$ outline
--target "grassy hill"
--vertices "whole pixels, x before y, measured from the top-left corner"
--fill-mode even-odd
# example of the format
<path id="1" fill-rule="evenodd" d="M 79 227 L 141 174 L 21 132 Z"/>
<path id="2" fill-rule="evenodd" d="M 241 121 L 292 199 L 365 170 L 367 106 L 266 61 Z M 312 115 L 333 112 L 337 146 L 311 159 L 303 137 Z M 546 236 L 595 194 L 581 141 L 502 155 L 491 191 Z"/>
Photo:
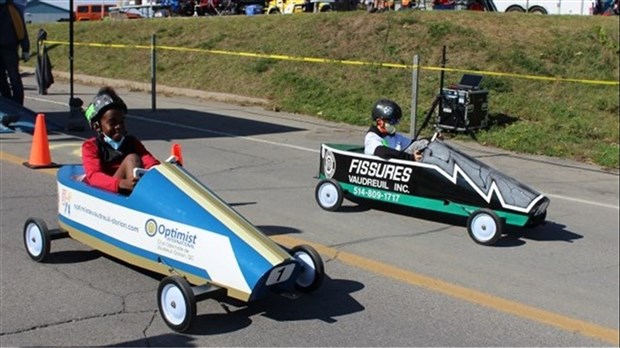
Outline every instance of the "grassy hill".
<path id="1" fill-rule="evenodd" d="M 447 56 L 445 84 L 457 83 L 464 70 L 488 71 L 481 86 L 489 90 L 490 129 L 477 132 L 478 142 L 518 152 L 547 155 L 593 163 L 618 170 L 619 152 L 619 88 L 617 84 L 587 83 L 583 81 L 619 81 L 619 17 L 585 16 L 542 16 L 517 13 L 483 13 L 464 11 L 405 11 L 369 14 L 363 11 L 266 16 L 232 16 L 88 22 L 74 23 L 74 73 L 150 82 L 150 37 L 155 34 L 159 49 L 157 55 L 157 80 L 159 84 L 270 99 L 275 108 L 358 125 L 369 125 L 369 111 L 374 101 L 381 97 L 393 98 L 402 106 L 406 115 L 410 114 L 412 73 L 410 66 L 414 55 L 419 54 L 421 67 L 417 126 L 438 93 L 442 47 L 446 46 Z M 49 40 L 69 42 L 69 23 L 50 23 L 29 26 L 34 52 L 36 31 L 41 27 L 47 31 Z M 69 71 L 68 44 L 49 44 L 49 52 L 55 71 Z M 224 54 L 220 51 L 328 59 L 325 63 Z M 378 64 L 339 64 L 338 60 L 396 64 L 392 67 Z M 85 46 L 80 43 L 115 44 L 128 45 L 120 48 Z M 543 80 L 539 77 L 559 77 L 570 80 Z M 410 123 L 403 121 L 401 130 L 408 132 Z"/>

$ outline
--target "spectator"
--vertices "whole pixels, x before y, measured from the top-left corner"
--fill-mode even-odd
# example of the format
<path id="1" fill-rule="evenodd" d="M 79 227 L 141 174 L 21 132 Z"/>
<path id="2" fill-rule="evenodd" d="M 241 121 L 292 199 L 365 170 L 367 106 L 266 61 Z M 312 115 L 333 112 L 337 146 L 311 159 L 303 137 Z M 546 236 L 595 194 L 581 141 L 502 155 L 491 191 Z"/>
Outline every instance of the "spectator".
<path id="1" fill-rule="evenodd" d="M 456 5 L 456 1 L 454 0 L 433 0 L 433 4 L 432 8 L 435 10 L 451 10 L 455 9 Z"/>
<path id="2" fill-rule="evenodd" d="M 485 8 L 481 0 L 475 0 L 471 1 L 467 8 L 468 10 L 475 11 L 485 11 Z"/>
<path id="3" fill-rule="evenodd" d="M 12 0 L 0 0 L 0 95 L 12 100 L 20 105 L 24 105 L 24 89 L 19 69 L 19 48 L 21 45 L 21 58 L 26 62 L 30 57 L 30 43 L 22 11 L 19 10 Z"/>

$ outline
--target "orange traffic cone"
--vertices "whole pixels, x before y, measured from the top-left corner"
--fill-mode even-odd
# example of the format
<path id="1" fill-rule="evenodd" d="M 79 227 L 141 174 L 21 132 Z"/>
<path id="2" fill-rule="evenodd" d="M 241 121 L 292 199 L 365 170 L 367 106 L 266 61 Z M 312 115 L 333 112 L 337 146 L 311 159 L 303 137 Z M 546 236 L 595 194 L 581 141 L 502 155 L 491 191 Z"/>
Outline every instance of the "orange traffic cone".
<path id="1" fill-rule="evenodd" d="M 183 158 L 181 148 L 181 146 L 182 145 L 174 143 L 176 144 L 172 144 L 171 151 L 171 156 L 175 156 L 179 165 L 183 166 Z"/>
<path id="2" fill-rule="evenodd" d="M 34 133 L 29 162 L 24 162 L 23 165 L 33 169 L 58 167 L 59 166 L 51 161 L 51 158 L 48 141 L 44 114 L 38 114 L 36 120 Z"/>

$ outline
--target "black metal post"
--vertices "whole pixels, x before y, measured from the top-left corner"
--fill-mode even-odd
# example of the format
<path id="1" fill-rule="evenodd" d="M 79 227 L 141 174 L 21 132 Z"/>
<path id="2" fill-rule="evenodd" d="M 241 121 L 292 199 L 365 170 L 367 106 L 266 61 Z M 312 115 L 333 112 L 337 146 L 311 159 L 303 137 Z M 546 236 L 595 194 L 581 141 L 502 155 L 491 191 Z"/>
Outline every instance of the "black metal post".
<path id="1" fill-rule="evenodd" d="M 69 28 L 69 59 L 70 81 L 70 91 L 69 108 L 70 106 L 69 121 L 67 126 L 67 130 L 72 131 L 84 131 L 82 114 L 83 113 L 82 109 L 83 101 L 79 98 L 74 98 L 74 47 L 74 0 L 69 0 L 69 9 L 70 13 Z"/>
<path id="2" fill-rule="evenodd" d="M 443 98 L 444 80 L 446 60 L 446 47 L 444 44 L 442 51 L 441 65 L 440 78 L 439 95 L 438 93 L 437 100 L 438 98 L 437 104 L 439 112 L 438 115 L 437 123 L 438 125 L 440 121 L 439 118 L 439 114 L 443 108 Z"/>
<path id="3" fill-rule="evenodd" d="M 413 58 L 412 83 L 412 98 L 411 102 L 410 125 L 410 132 L 411 136 L 414 141 L 416 136 L 417 116 L 417 112 L 419 80 L 419 74 L 420 70 L 419 63 L 419 57 L 416 53 Z"/>
<path id="4" fill-rule="evenodd" d="M 152 104 L 151 108 L 152 112 L 156 111 L 156 35 L 153 33 L 151 43 L 151 104 Z"/>
<path id="5" fill-rule="evenodd" d="M 445 68 L 446 60 L 446 46 L 444 45 L 443 47 L 442 54 L 441 69 L 442 67 L 440 74 L 440 86 L 439 93 L 441 96 L 443 92 L 444 82 Z"/>
<path id="6" fill-rule="evenodd" d="M 74 45 L 74 0 L 70 0 L 69 3 L 70 18 L 69 25 L 69 58 L 70 80 L 70 99 L 73 99 L 74 95 L 73 75 L 74 71 L 73 63 Z"/>

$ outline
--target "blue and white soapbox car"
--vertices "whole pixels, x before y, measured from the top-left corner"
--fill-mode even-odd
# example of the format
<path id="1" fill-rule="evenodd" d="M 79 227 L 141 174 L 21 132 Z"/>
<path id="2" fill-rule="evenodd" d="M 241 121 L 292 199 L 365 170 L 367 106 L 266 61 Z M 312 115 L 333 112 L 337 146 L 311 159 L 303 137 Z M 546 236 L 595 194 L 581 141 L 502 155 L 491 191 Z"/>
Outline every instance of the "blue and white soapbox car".
<path id="1" fill-rule="evenodd" d="M 182 167 L 176 164 L 164 162 L 145 172 L 129 196 L 107 192 L 90 186 L 82 181 L 83 169 L 81 165 L 62 166 L 57 173 L 59 230 L 52 233 L 41 219 L 31 218 L 26 221 L 23 234 L 26 251 L 34 261 L 44 261 L 50 252 L 50 240 L 68 236 L 102 252 L 129 263 L 165 276 L 158 287 L 158 305 L 165 323 L 174 330 L 181 332 L 188 330 L 196 316 L 196 301 L 225 294 L 232 298 L 247 302 L 258 298 L 268 290 L 282 293 L 296 289 L 302 293 L 318 289 L 324 277 L 324 265 L 319 254 L 309 245 L 301 245 L 288 250 L 271 240 Z"/>
<path id="2" fill-rule="evenodd" d="M 345 196 L 354 201 L 369 200 L 468 217 L 467 228 L 470 237 L 479 244 L 492 245 L 501 237 L 504 223 L 517 226 L 536 225 L 544 222 L 548 206 L 550 202 L 548 198 L 527 186 L 471 157 L 441 140 L 433 138 L 422 151 L 423 159 L 417 162 L 395 159 L 386 160 L 375 156 L 365 155 L 363 146 L 346 144 L 322 144 L 320 156 L 319 182 L 316 187 L 315 198 L 321 208 L 330 211 L 339 209 Z"/>

